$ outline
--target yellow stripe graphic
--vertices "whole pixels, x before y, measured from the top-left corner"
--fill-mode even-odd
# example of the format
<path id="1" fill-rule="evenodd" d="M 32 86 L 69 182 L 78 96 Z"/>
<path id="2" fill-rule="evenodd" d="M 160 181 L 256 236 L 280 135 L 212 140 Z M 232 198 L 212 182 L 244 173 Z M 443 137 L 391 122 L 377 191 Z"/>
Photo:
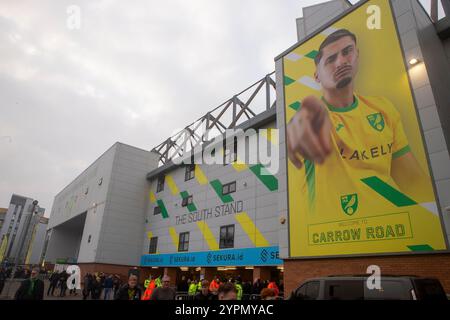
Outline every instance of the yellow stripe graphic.
<path id="1" fill-rule="evenodd" d="M 232 163 L 233 168 L 238 172 L 241 172 L 247 169 L 248 169 L 248 167 L 244 162 L 240 162 L 240 160 L 241 159 L 237 158 L 237 161 Z"/>
<path id="2" fill-rule="evenodd" d="M 0 261 L 3 261 L 4 255 L 5 255 L 8 244 L 8 238 L 7 234 L 5 234 L 2 239 L 2 241 L 0 247 Z"/>
<path id="3" fill-rule="evenodd" d="M 168 175 L 167 174 L 166 179 L 167 183 L 170 189 L 172 194 L 174 195 L 178 195 L 180 193 L 178 188 L 172 176 Z"/>
<path id="4" fill-rule="evenodd" d="M 156 203 L 156 197 L 154 193 L 152 192 L 154 191 L 150 191 L 149 196 L 150 200 L 152 204 Z"/>
<path id="5" fill-rule="evenodd" d="M 30 243 L 28 251 L 26 256 L 25 263 L 25 264 L 29 264 L 29 260 L 30 260 L 33 248 L 35 236 L 36 234 L 37 225 L 34 226 L 32 236 Z"/>
<path id="6" fill-rule="evenodd" d="M 208 245 L 210 250 L 219 250 L 219 245 L 211 230 L 208 225 L 205 221 L 199 221 L 198 220 L 197 225 L 202 233 L 203 236 Z"/>
<path id="7" fill-rule="evenodd" d="M 256 247 L 263 247 L 270 246 L 270 243 L 265 238 L 256 226 L 252 220 L 246 212 L 242 212 L 235 215 L 236 220 L 238 221 L 244 231 L 248 236 L 255 246 Z"/>
<path id="8" fill-rule="evenodd" d="M 199 165 L 195 165 L 195 176 L 197 180 L 200 185 L 204 185 L 208 184 L 208 180 L 205 174 L 202 170 L 200 166 Z"/>
<path id="9" fill-rule="evenodd" d="M 170 227 L 169 229 L 169 233 L 172 239 L 173 244 L 175 247 L 178 252 L 178 245 L 179 237 L 177 233 L 175 228 L 174 227 Z"/>
<path id="10" fill-rule="evenodd" d="M 267 128 L 267 131 L 263 130 L 260 130 L 260 133 L 262 137 L 263 137 L 274 145 L 278 145 L 279 141 L 278 140 L 278 133 L 275 131 L 274 131 L 272 130 L 276 130 L 275 128 Z M 273 138 L 272 135 L 272 131 L 273 131 Z"/>

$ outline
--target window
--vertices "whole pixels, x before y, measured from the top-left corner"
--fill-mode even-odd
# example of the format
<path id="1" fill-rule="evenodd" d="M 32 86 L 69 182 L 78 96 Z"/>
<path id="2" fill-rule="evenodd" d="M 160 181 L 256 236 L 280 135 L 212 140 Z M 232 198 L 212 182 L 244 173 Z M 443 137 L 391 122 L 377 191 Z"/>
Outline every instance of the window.
<path id="1" fill-rule="evenodd" d="M 234 248 L 234 234 L 235 226 L 233 225 L 227 225 L 229 226 L 224 226 L 220 228 L 220 249 L 233 248 Z"/>
<path id="2" fill-rule="evenodd" d="M 181 252 L 187 252 L 189 247 L 189 232 L 179 233 L 179 240 L 178 251 Z"/>
<path id="3" fill-rule="evenodd" d="M 194 178 L 195 176 L 195 164 L 190 164 L 185 167 L 185 181 L 188 181 Z"/>
<path id="4" fill-rule="evenodd" d="M 157 237 L 153 237 L 150 239 L 149 248 L 149 254 L 155 254 L 157 251 L 157 245 L 158 239 Z"/>
<path id="5" fill-rule="evenodd" d="M 316 281 L 308 283 L 308 285 L 306 289 L 306 299 L 309 300 L 317 300 L 319 293 L 320 283 Z"/>
<path id="6" fill-rule="evenodd" d="M 295 291 L 294 295 L 296 300 L 317 300 L 317 299 L 319 295 L 320 282 L 316 281 L 312 281 L 314 282 L 309 282 L 303 285 Z"/>
<path id="7" fill-rule="evenodd" d="M 225 195 L 230 194 L 236 192 L 236 183 L 235 181 L 224 185 L 223 186 L 222 191 L 222 195 Z"/>
<path id="8" fill-rule="evenodd" d="M 193 196 L 191 195 L 185 198 L 183 198 L 182 203 L 182 207 L 185 207 L 193 203 Z"/>
<path id="9" fill-rule="evenodd" d="M 162 214 L 161 213 L 161 208 L 159 206 L 155 206 L 154 211 L 154 215 Z"/>
<path id="10" fill-rule="evenodd" d="M 364 290 L 365 300 L 410 300 L 408 288 L 404 288 L 402 281 L 388 280 L 384 280 L 381 282 L 382 286 L 381 290 L 375 289 L 368 289 L 367 286 L 364 286 Z"/>
<path id="11" fill-rule="evenodd" d="M 158 193 L 159 192 L 163 191 L 164 189 L 165 176 L 163 175 L 162 175 L 158 177 L 157 186 L 156 192 Z"/>
<path id="12" fill-rule="evenodd" d="M 364 280 L 343 280 L 341 281 L 337 280 L 335 281 L 326 281 L 325 291 L 326 299 L 329 300 L 364 300 Z"/>

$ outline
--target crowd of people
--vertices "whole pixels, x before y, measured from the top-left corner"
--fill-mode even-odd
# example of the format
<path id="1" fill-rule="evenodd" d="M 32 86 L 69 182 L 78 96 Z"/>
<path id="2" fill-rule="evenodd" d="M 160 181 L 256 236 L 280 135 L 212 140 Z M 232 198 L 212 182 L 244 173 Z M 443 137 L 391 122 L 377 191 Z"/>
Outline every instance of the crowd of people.
<path id="1" fill-rule="evenodd" d="M 280 288 L 275 281 L 265 282 L 258 279 L 253 284 L 246 282 L 244 287 L 239 277 L 230 279 L 222 279 L 217 276 L 211 282 L 206 279 L 197 281 L 189 279 L 183 278 L 176 287 L 170 287 L 170 277 L 166 275 L 162 277 L 152 278 L 145 280 L 143 289 L 139 286 L 137 275 L 131 274 L 128 279 L 128 283 L 121 287 L 115 296 L 115 300 L 173 300 L 180 299 L 201 301 L 224 300 L 243 300 L 245 293 L 248 297 L 254 295 L 263 300 L 273 300 L 278 298 L 280 293 Z"/>
<path id="2" fill-rule="evenodd" d="M 199 280 L 182 276 L 175 286 L 171 286 L 171 278 L 167 275 L 162 275 L 155 277 L 149 276 L 141 285 L 136 274 L 130 273 L 126 282 L 122 282 L 120 275 L 100 272 L 93 274 L 89 273 L 85 274 L 82 280 L 82 288 L 81 292 L 83 300 L 174 300 L 178 299 L 203 301 L 218 300 L 249 300 L 253 299 L 272 300 L 279 298 L 283 291 L 283 281 L 264 281 L 257 278 L 253 283 L 249 281 L 242 281 L 240 276 L 229 278 L 216 276 L 210 281 L 206 279 Z M 50 273 L 39 268 L 27 269 L 17 268 L 13 278 L 20 278 L 25 279 L 21 283 L 15 295 L 16 300 L 44 300 L 44 281 L 48 280 L 47 296 L 65 297 L 68 289 L 67 282 L 70 275 L 64 270 L 60 272 L 56 271 Z M 11 278 L 12 269 L 0 269 L 0 293 L 4 286 L 6 279 Z M 78 293 L 76 289 L 71 289 L 68 294 L 75 297 Z"/>
<path id="3" fill-rule="evenodd" d="M 97 273 L 93 274 L 87 273 L 84 277 L 82 294 L 83 296 L 83 300 L 87 300 L 89 297 L 93 300 L 100 300 L 98 299 L 109 300 L 116 296 L 119 290 L 122 286 L 122 282 L 120 276 L 111 274 L 107 275 L 104 273 Z"/>
<path id="4" fill-rule="evenodd" d="M 177 286 L 177 291 L 182 292 L 187 292 L 189 296 L 194 296 L 194 299 L 204 299 L 204 297 L 213 298 L 217 296 L 216 292 L 222 284 L 230 283 L 235 286 L 237 293 L 236 300 L 247 300 L 252 296 L 277 299 L 283 290 L 283 281 L 270 280 L 272 281 L 257 279 L 252 283 L 251 281 L 242 281 L 240 276 L 232 278 L 222 278 L 216 275 L 212 281 L 204 280 L 197 281 L 194 279 L 188 279 L 183 276 Z M 206 289 L 208 289 L 208 295 L 206 290 Z"/>
<path id="5" fill-rule="evenodd" d="M 44 281 L 40 279 L 45 277 L 44 271 L 39 268 L 33 268 L 31 270 L 19 267 L 14 271 L 13 279 L 24 279 L 20 283 L 19 287 L 15 294 L 15 300 L 43 300 L 44 296 Z M 0 268 L 0 295 L 1 295 L 5 285 L 7 279 L 10 279 L 13 271 L 12 268 Z"/>
<path id="6" fill-rule="evenodd" d="M 216 276 L 210 281 L 206 279 L 197 280 L 193 279 L 189 279 L 184 276 L 177 283 L 176 287 L 170 289 L 170 278 L 164 275 L 161 282 L 161 277 L 153 278 L 151 277 L 144 282 L 144 292 L 141 300 L 172 300 L 176 298 L 180 299 L 191 300 L 250 300 L 251 298 L 268 300 L 280 298 L 280 294 L 283 290 L 283 281 L 264 281 L 257 279 L 253 282 L 247 281 L 243 282 L 239 276 L 231 278 L 223 278 Z"/>

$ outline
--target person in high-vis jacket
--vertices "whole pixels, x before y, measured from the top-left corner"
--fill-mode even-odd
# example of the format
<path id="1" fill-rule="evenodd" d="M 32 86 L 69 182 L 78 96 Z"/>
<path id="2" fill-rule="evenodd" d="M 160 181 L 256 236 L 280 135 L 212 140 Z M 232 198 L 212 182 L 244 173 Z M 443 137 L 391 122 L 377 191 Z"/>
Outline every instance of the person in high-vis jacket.
<path id="1" fill-rule="evenodd" d="M 215 279 L 211 281 L 209 288 L 210 292 L 213 294 L 217 295 L 219 287 L 220 287 L 220 280 L 218 276 L 217 275 Z"/>
<path id="2" fill-rule="evenodd" d="M 188 295 L 192 296 L 196 295 L 197 291 L 197 285 L 195 281 L 196 280 L 189 280 L 190 282 L 189 281 Z"/>
<path id="3" fill-rule="evenodd" d="M 147 286 L 143 296 L 142 295 L 142 300 L 150 300 L 153 292 L 157 286 L 156 285 L 156 281 L 150 277 L 149 280 L 149 282 Z"/>

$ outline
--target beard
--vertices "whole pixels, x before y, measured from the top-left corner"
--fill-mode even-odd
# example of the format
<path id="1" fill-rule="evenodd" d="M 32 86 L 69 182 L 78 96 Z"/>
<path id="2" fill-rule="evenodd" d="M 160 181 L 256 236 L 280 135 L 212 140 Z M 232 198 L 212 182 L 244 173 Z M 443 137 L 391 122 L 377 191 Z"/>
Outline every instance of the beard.
<path id="1" fill-rule="evenodd" d="M 336 89 L 342 89 L 348 86 L 352 81 L 353 80 L 351 76 L 347 77 L 346 77 L 338 81 L 338 83 L 336 85 Z"/>

